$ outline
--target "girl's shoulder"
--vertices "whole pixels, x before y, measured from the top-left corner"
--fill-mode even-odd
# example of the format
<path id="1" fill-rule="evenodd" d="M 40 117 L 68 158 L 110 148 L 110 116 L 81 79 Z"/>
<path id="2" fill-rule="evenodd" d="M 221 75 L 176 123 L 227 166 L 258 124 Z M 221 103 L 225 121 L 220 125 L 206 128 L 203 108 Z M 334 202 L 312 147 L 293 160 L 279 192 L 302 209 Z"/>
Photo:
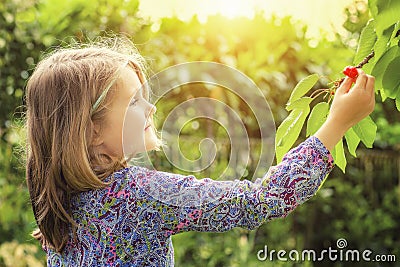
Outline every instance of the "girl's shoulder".
<path id="1" fill-rule="evenodd" d="M 112 184 L 117 183 L 123 183 L 129 180 L 136 180 L 141 177 L 146 176 L 155 171 L 147 168 L 134 165 L 132 165 L 116 171 L 106 178 L 105 178 L 104 182 Z"/>
<path id="2" fill-rule="evenodd" d="M 108 203 L 112 203 L 116 204 L 122 201 L 123 202 L 131 198 L 133 199 L 141 195 L 141 197 L 145 197 L 142 188 L 143 181 L 148 180 L 148 177 L 154 175 L 154 171 L 143 167 L 135 166 L 130 166 L 116 171 L 106 178 L 103 181 L 109 184 L 103 188 L 93 189 L 75 194 L 71 196 L 71 205 L 78 210 L 85 209 L 100 209 Z"/>
<path id="3" fill-rule="evenodd" d="M 130 181 L 139 181 L 144 180 L 162 175 L 162 172 L 160 172 L 156 170 L 145 167 L 134 165 L 132 165 L 114 172 L 110 176 L 105 179 L 105 182 L 114 183 L 124 183 Z"/>
<path id="4" fill-rule="evenodd" d="M 108 177 L 106 178 L 106 182 L 114 183 L 115 182 L 120 183 L 124 183 L 128 181 L 132 182 L 136 182 L 143 185 L 143 184 L 156 182 L 157 183 L 164 183 L 175 182 L 188 179 L 191 180 L 196 178 L 192 175 L 187 176 L 175 173 L 171 173 L 149 168 L 135 165 L 133 165 L 122 169 L 118 170 Z"/>
<path id="5" fill-rule="evenodd" d="M 119 170 L 115 172 L 104 180 L 110 184 L 99 194 L 115 192 L 129 191 L 134 192 L 137 194 L 142 194 L 144 190 L 146 192 L 151 189 L 155 189 L 158 191 L 160 187 L 163 187 L 169 184 L 174 184 L 177 180 L 181 179 L 181 175 L 173 174 L 155 170 L 150 168 L 133 165 Z"/>
<path id="6" fill-rule="evenodd" d="M 104 196 L 112 196 L 114 192 L 118 192 L 128 188 L 132 189 L 132 188 L 136 187 L 137 182 L 141 176 L 146 176 L 149 169 L 137 166 L 130 166 L 116 171 L 104 179 L 104 182 L 109 184 L 102 188 L 89 190 L 77 193 L 72 196 L 73 202 L 80 202 L 84 201 L 88 199 L 92 199 L 104 198 Z"/>

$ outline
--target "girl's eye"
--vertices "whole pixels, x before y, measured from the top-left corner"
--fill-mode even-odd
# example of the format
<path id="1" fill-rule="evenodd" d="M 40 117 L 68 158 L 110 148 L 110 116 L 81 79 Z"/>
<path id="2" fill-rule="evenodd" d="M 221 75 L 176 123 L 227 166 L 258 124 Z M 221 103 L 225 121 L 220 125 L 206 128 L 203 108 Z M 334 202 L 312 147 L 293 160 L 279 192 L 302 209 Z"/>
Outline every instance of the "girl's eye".
<path id="1" fill-rule="evenodd" d="M 133 99 L 129 105 L 130 106 L 134 106 L 138 101 L 138 99 Z"/>

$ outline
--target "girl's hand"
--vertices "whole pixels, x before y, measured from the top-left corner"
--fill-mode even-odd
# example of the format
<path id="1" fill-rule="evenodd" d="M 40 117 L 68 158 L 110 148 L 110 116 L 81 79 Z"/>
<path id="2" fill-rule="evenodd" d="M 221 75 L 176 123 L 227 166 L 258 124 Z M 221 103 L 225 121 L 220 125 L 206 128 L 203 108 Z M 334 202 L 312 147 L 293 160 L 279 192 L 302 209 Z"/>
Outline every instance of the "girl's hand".
<path id="1" fill-rule="evenodd" d="M 328 120 L 332 120 L 336 123 L 338 127 L 343 127 L 345 131 L 346 131 L 368 115 L 373 111 L 375 104 L 374 84 L 375 80 L 374 76 L 366 75 L 362 70 L 358 70 L 358 78 L 354 79 L 347 77 L 345 79 L 341 85 L 337 90 L 332 104 Z M 355 81 L 355 85 L 351 88 L 351 85 Z"/>
<path id="2" fill-rule="evenodd" d="M 326 121 L 316 133 L 315 136 L 320 139 L 329 150 L 333 149 L 343 136 L 347 130 L 367 116 L 373 111 L 375 104 L 374 84 L 375 80 L 374 76 L 366 75 L 362 70 L 358 70 L 358 78 L 354 79 L 347 77 L 345 79 L 341 85 L 336 91 L 334 99 L 331 106 L 330 112 Z M 354 81 L 355 80 L 355 85 L 351 87 Z"/>

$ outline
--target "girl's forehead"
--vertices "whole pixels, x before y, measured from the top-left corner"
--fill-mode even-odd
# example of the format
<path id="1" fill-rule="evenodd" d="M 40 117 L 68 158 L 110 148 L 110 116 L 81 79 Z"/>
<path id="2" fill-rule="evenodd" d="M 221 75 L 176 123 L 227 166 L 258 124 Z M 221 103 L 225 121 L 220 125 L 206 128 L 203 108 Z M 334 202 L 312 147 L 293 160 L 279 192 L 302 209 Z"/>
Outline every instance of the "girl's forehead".
<path id="1" fill-rule="evenodd" d="M 121 71 L 118 79 L 117 86 L 117 92 L 123 97 L 130 97 L 134 95 L 139 89 L 140 91 L 141 83 L 137 74 L 134 69 L 128 66 L 125 66 Z"/>
<path id="2" fill-rule="evenodd" d="M 140 66 L 140 65 L 137 64 L 130 60 L 131 61 L 128 61 L 127 67 L 129 67 L 135 72 L 140 84 L 137 89 L 138 90 L 146 97 L 148 97 L 149 91 L 150 91 L 148 81 L 147 83 L 146 77 Z"/>

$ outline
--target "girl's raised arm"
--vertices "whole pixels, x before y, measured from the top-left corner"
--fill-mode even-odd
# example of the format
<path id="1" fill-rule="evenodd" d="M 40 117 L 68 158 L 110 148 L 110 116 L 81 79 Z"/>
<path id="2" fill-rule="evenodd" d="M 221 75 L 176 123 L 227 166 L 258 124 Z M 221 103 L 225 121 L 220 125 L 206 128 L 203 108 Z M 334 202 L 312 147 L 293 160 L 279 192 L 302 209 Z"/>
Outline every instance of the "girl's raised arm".
<path id="1" fill-rule="evenodd" d="M 161 218 L 161 229 L 166 236 L 185 231 L 205 231 L 220 232 L 229 230 L 235 227 L 240 227 L 252 229 L 271 219 L 285 216 L 295 208 L 313 196 L 316 192 L 324 179 L 333 167 L 333 161 L 329 152 L 317 137 L 311 137 L 304 142 L 287 153 L 280 164 L 271 168 L 267 175 L 262 179 L 257 179 L 254 183 L 247 180 L 223 181 L 217 181 L 207 178 L 199 180 L 192 176 L 185 176 L 134 167 L 132 177 L 137 177 L 138 189 L 146 198 L 146 207 L 150 213 L 159 212 L 157 217 Z"/>
<path id="2" fill-rule="evenodd" d="M 359 74 L 352 89 L 353 79 L 347 78 L 337 90 L 328 119 L 315 135 L 287 153 L 280 164 L 271 168 L 267 175 L 253 183 L 249 181 L 215 181 L 207 178 L 199 180 L 192 176 L 185 176 L 153 171 L 149 171 L 144 175 L 145 179 L 141 180 L 143 190 L 147 190 L 153 201 L 166 207 L 162 215 L 165 234 L 169 235 L 185 231 L 225 231 L 235 227 L 242 227 L 251 229 L 271 219 L 278 217 L 284 217 L 296 207 L 312 197 L 316 192 L 333 167 L 333 161 L 330 152 L 348 129 L 372 112 L 375 103 L 374 92 L 374 78 L 359 70 Z"/>

